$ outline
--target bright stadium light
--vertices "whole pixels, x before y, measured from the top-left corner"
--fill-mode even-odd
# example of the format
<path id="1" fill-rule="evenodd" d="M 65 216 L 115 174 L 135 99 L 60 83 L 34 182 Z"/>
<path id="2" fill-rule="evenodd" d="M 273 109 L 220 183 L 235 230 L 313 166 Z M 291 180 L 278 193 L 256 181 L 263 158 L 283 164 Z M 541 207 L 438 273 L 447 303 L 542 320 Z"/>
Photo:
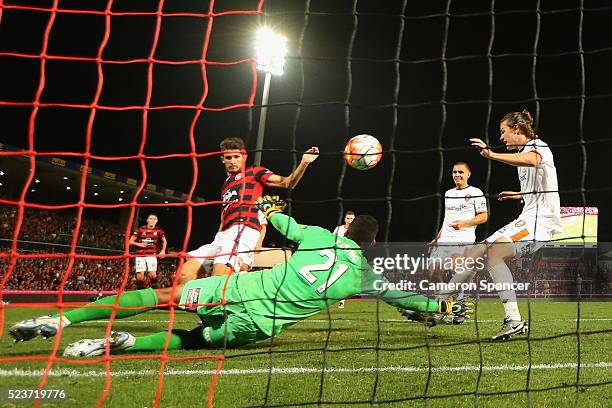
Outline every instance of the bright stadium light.
<path id="1" fill-rule="evenodd" d="M 256 44 L 255 48 L 257 57 L 256 60 L 257 69 L 265 72 L 265 76 L 260 117 L 256 142 L 256 150 L 254 160 L 254 165 L 260 165 L 262 153 L 266 119 L 267 113 L 267 108 L 271 79 L 271 75 L 282 75 L 284 71 L 285 58 L 287 51 L 287 38 L 274 32 L 268 28 L 260 28 L 256 34 Z"/>
<path id="2" fill-rule="evenodd" d="M 287 51 L 286 42 L 287 44 L 287 38 L 274 32 L 268 28 L 260 28 L 256 35 L 256 44 L 255 48 L 257 57 L 257 69 L 275 75 L 282 75 L 285 62 L 285 58 Z"/>

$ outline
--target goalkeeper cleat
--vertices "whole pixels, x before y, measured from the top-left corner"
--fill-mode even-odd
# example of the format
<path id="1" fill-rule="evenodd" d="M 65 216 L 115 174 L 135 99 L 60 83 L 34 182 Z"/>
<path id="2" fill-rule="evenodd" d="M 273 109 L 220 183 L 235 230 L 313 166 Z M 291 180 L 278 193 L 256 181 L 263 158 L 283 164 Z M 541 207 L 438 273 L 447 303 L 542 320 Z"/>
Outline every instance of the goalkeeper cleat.
<path id="1" fill-rule="evenodd" d="M 15 342 L 20 342 L 27 341 L 39 335 L 45 339 L 55 336 L 61 323 L 63 328 L 70 323 L 65 317 L 61 321 L 59 316 L 53 316 L 49 315 L 22 321 L 14 325 L 9 329 L 9 333 L 13 338 Z"/>
<path id="2" fill-rule="evenodd" d="M 426 327 L 430 328 L 436 326 L 440 321 L 439 315 L 431 313 L 415 311 L 407 309 L 398 308 L 397 310 L 405 317 L 409 320 L 423 323 Z"/>
<path id="3" fill-rule="evenodd" d="M 495 335 L 490 339 L 493 341 L 508 340 L 512 336 L 519 334 L 523 334 L 528 332 L 528 322 L 521 320 L 511 320 L 510 318 L 506 317 L 503 322 L 503 326 L 500 332 Z"/>
<path id="4" fill-rule="evenodd" d="M 107 339 L 102 337 L 101 339 L 85 339 L 69 344 L 63 352 L 63 357 L 86 357 L 99 356 L 105 354 Z M 135 337 L 127 332 L 111 332 L 109 346 L 111 354 L 112 352 L 124 350 L 134 345 L 135 341 Z"/>
<path id="5" fill-rule="evenodd" d="M 340 309 L 344 309 L 345 305 L 345 300 L 343 299 L 338 302 L 338 308 Z"/>

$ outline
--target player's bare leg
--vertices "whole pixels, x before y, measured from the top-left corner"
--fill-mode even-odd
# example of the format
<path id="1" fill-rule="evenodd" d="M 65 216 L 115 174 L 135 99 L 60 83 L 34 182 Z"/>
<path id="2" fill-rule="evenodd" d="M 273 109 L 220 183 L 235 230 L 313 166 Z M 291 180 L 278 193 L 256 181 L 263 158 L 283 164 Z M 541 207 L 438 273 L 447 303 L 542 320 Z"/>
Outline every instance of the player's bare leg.
<path id="1" fill-rule="evenodd" d="M 156 289 L 159 287 L 157 274 L 156 271 L 151 271 L 147 273 L 151 283 L 151 287 L 154 289 Z"/>
<path id="2" fill-rule="evenodd" d="M 217 263 L 216 262 L 213 266 L 212 272 L 212 276 L 217 276 L 230 275 L 232 272 L 232 268 L 225 264 Z"/>
<path id="3" fill-rule="evenodd" d="M 510 284 L 514 282 L 511 271 L 504 261 L 514 255 L 514 249 L 512 240 L 504 236 L 497 238 L 494 244 L 489 247 L 487 255 L 487 268 L 492 279 L 497 284 Z M 502 290 L 497 292 L 504 306 L 505 316 L 502 328 L 499 333 L 492 337 L 492 340 L 504 340 L 509 338 L 514 335 L 527 332 L 528 328 L 527 322 L 523 321 L 520 314 L 516 297 L 516 292 L 513 290 Z"/>
<path id="4" fill-rule="evenodd" d="M 144 272 L 137 272 L 136 275 L 136 286 L 137 290 L 139 290 L 144 289 L 145 277 L 145 276 Z"/>
<path id="5" fill-rule="evenodd" d="M 183 263 L 180 272 L 179 284 L 183 285 L 187 282 L 198 278 L 198 273 L 202 269 L 202 264 L 196 259 L 192 258 Z"/>
<path id="6" fill-rule="evenodd" d="M 111 352 L 125 350 L 136 345 L 139 339 L 128 332 L 112 332 L 109 337 L 93 339 L 83 339 L 72 343 L 67 346 L 63 353 L 63 357 L 86 357 L 103 355 L 106 351 L 107 345 Z M 163 307 L 172 303 L 179 304 L 183 288 L 183 285 L 179 285 L 174 288 L 166 288 L 154 290 L 156 306 Z M 162 332 L 166 335 L 156 335 L 152 340 L 161 348 L 165 345 L 167 332 Z"/>
<path id="7" fill-rule="evenodd" d="M 402 313 L 407 319 L 423 323 L 426 327 L 435 327 L 439 322 L 458 325 L 465 322 L 466 316 L 457 315 L 451 316 L 442 316 L 432 313 L 405 310 Z M 471 282 L 474 276 L 478 271 L 466 267 L 459 270 L 454 270 L 449 283 L 458 284 Z M 486 244 L 480 243 L 469 247 L 464 250 L 462 255 L 453 255 L 454 260 L 460 257 L 475 259 L 483 256 L 486 250 Z M 458 302 L 465 302 L 465 297 L 462 291 L 458 290 L 448 290 L 437 293 L 436 300 L 454 300 Z M 430 282 L 441 282 L 445 280 L 442 277 L 445 271 L 435 264 L 432 264 L 428 270 L 428 278 Z"/>
<path id="8" fill-rule="evenodd" d="M 83 307 L 65 311 L 62 316 L 55 314 L 22 321 L 14 325 L 9 329 L 9 333 L 16 342 L 29 340 L 39 335 L 45 338 L 56 336 L 59 328 L 86 321 L 107 319 L 114 314 L 116 320 L 137 315 L 159 307 L 168 306 L 173 299 L 175 304 L 180 302 L 183 286 L 179 284 L 175 287 L 174 291 L 170 288 L 128 291 L 115 295 L 104 297 Z"/>

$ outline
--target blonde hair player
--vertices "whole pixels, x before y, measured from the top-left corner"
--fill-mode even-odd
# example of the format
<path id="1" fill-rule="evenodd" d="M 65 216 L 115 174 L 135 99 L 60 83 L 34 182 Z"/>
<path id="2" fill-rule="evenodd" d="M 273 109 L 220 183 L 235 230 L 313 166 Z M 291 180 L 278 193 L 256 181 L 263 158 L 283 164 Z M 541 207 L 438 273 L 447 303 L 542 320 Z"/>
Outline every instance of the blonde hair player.
<path id="1" fill-rule="evenodd" d="M 500 122 L 500 139 L 512 153 L 496 153 L 479 138 L 470 139 L 471 145 L 477 149 L 482 157 L 517 167 L 521 192 L 503 191 L 498 195 L 498 200 L 524 200 L 523 208 L 518 218 L 498 230 L 485 241 L 488 247 L 487 258 L 487 268 L 494 282 L 508 289 L 498 291 L 505 310 L 505 317 L 501 331 L 491 338 L 494 340 L 505 340 L 516 334 L 528 332 L 528 323 L 522 319 L 516 299 L 516 292 L 513 288 L 513 278 L 505 260 L 515 255 L 516 251 L 534 241 L 542 242 L 551 240 L 555 234 L 562 231 L 557 175 L 552 152 L 547 143 L 537 136 L 532 127 L 533 119 L 528 110 L 520 112 L 511 112 L 505 115 Z M 477 255 L 482 250 L 481 246 L 471 255 Z M 523 245 L 513 244 L 520 241 Z"/>

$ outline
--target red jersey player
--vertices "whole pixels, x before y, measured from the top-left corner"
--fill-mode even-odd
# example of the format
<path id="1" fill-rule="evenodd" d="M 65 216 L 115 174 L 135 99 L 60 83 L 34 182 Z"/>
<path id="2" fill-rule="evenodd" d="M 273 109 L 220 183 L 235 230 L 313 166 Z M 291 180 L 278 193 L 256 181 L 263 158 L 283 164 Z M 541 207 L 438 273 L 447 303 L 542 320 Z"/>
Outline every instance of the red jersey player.
<path id="1" fill-rule="evenodd" d="M 212 276 L 225 275 L 250 269 L 254 260 L 253 252 L 261 242 L 261 218 L 257 208 L 252 203 L 263 194 L 263 186 L 291 189 L 297 185 L 309 164 L 315 161 L 318 156 L 318 148 L 312 147 L 303 156 L 300 163 L 289 176 L 280 176 L 261 166 L 245 167 L 247 156 L 244 141 L 238 137 L 225 138 L 220 144 L 221 159 L 226 171 L 227 177 L 221 188 L 221 196 L 223 202 L 219 230 L 213 242 L 190 252 L 189 258 L 182 267 L 180 280 L 181 284 L 196 278 L 200 267 L 212 265 Z"/>
<path id="2" fill-rule="evenodd" d="M 147 272 L 153 288 L 157 288 L 157 263 L 158 245 L 161 240 L 161 248 L 159 255 L 163 256 L 165 253 L 167 242 L 164 231 L 156 226 L 158 222 L 158 218 L 156 214 L 149 214 L 147 218 L 147 224 L 140 227 L 134 231 L 130 239 L 129 244 L 138 247 L 136 254 L 141 255 L 135 258 L 136 283 L 138 289 L 144 289 L 144 274 Z"/>

